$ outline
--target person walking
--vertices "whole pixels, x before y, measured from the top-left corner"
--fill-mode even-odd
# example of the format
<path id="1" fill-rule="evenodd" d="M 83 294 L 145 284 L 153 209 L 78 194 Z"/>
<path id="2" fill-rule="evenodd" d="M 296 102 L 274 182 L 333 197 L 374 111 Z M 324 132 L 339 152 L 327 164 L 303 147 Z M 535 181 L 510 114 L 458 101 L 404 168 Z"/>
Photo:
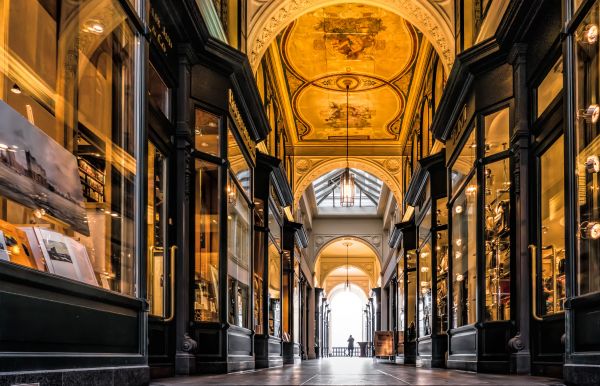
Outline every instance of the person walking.
<path id="1" fill-rule="evenodd" d="M 351 334 L 347 340 L 348 344 L 348 356 L 352 357 L 353 355 L 354 343 L 354 339 Z"/>

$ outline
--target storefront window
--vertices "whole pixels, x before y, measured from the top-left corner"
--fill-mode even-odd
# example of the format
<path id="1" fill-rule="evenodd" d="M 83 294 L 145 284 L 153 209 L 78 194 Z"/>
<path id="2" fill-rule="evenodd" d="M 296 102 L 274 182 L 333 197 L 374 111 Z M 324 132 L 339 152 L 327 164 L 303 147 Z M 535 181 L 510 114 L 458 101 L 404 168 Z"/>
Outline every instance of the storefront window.
<path id="1" fill-rule="evenodd" d="M 561 92 L 563 88 L 563 68 L 562 57 L 550 70 L 538 87 L 536 91 L 537 113 L 537 117 L 541 116 L 550 104 Z"/>
<path id="2" fill-rule="evenodd" d="M 195 143 L 195 149 L 200 152 L 207 153 L 217 157 L 221 155 L 219 129 L 220 118 L 213 114 L 207 112 L 198 108 L 195 111 L 195 127 L 194 131 Z"/>
<path id="3" fill-rule="evenodd" d="M 431 206 L 430 203 L 427 207 L 426 212 L 418 228 L 418 232 L 419 244 L 421 244 L 428 236 L 432 225 L 431 212 Z"/>
<path id="4" fill-rule="evenodd" d="M 509 126 L 510 128 L 509 120 L 509 108 L 504 109 L 484 117 L 484 124 L 485 156 L 488 156 L 507 150 L 509 143 Z"/>
<path id="5" fill-rule="evenodd" d="M 584 294 L 600 291 L 600 180 L 599 176 L 600 166 L 598 159 L 600 152 L 600 131 L 598 125 L 598 119 L 600 112 L 600 79 L 599 48 L 597 31 L 599 22 L 598 5 L 596 4 L 585 18 L 575 34 L 577 38 L 576 51 L 576 100 L 577 110 L 576 138 L 577 168 L 576 172 L 578 207 L 577 216 L 579 232 L 577 239 L 578 243 L 577 263 L 576 267 L 578 294 Z"/>
<path id="6" fill-rule="evenodd" d="M 300 288 L 299 281 L 300 267 L 297 259 L 294 263 L 294 275 L 293 286 L 294 284 L 293 293 L 293 313 L 294 317 L 293 324 L 293 330 L 294 334 L 293 339 L 295 343 L 300 343 L 300 333 L 301 335 L 300 327 Z M 300 257 L 300 252 L 296 249 L 295 255 Z"/>
<path id="7" fill-rule="evenodd" d="M 195 320 L 202 322 L 219 322 L 218 308 L 219 302 L 219 208 L 219 166 L 197 159 L 195 163 L 195 185 L 194 228 L 195 258 L 194 289 L 195 296 L 194 303 Z"/>
<path id="8" fill-rule="evenodd" d="M 475 130 L 472 130 L 458 157 L 452 166 L 451 177 L 451 181 L 452 193 L 456 192 L 456 191 L 469 174 L 474 167 L 477 154 L 477 147 L 475 135 Z"/>
<path id="9" fill-rule="evenodd" d="M 510 185 L 509 160 L 505 159 L 485 166 L 485 178 L 484 182 L 485 194 L 485 249 L 486 301 L 486 311 L 485 320 L 510 320 Z"/>
<path id="10" fill-rule="evenodd" d="M 147 266 L 148 276 L 147 289 L 148 293 L 147 297 L 150 304 L 150 314 L 158 316 L 165 316 L 165 307 L 166 283 L 165 270 L 167 255 L 166 239 L 167 235 L 167 160 L 163 153 L 159 151 L 152 142 L 148 142 L 148 178 L 147 182 L 148 196 L 147 222 L 148 256 Z"/>
<path id="11" fill-rule="evenodd" d="M 440 231 L 436 233 L 436 250 L 437 272 L 437 284 L 436 288 L 437 302 L 437 327 L 438 333 L 442 333 L 446 331 L 448 326 L 447 309 L 447 295 L 448 289 L 447 285 L 448 265 L 448 235 L 447 231 Z"/>
<path id="12" fill-rule="evenodd" d="M 565 223 L 564 174 L 563 169 L 554 167 L 556 160 L 564 160 L 564 146 L 562 135 L 549 149 L 544 152 L 539 161 L 539 167 L 541 175 L 539 208 L 541 223 L 541 266 L 538 270 L 541 274 L 541 286 L 538 285 L 538 294 L 541 293 L 541 315 L 553 314 L 564 310 L 564 302 L 566 294 L 565 271 Z"/>
<path id="13" fill-rule="evenodd" d="M 269 285 L 268 289 L 269 319 L 269 334 L 273 336 L 280 337 L 281 335 L 281 259 L 281 252 L 269 237 L 268 255 L 269 261 Z"/>
<path id="14" fill-rule="evenodd" d="M 276 212 L 276 204 L 270 204 L 268 219 L 268 227 L 273 239 L 279 248 L 281 245 L 281 230 L 282 224 L 281 226 L 280 219 L 281 215 L 279 211 Z"/>
<path id="15" fill-rule="evenodd" d="M 405 302 L 404 285 L 405 278 L 404 265 L 404 250 L 400 250 L 400 258 L 398 262 L 398 267 L 397 272 L 398 276 L 398 331 L 404 331 L 405 325 L 404 326 L 405 314 L 405 307 L 404 300 Z"/>
<path id="16" fill-rule="evenodd" d="M 432 267 L 431 263 L 432 259 L 431 244 L 431 239 L 419 250 L 419 333 L 419 337 L 430 335 L 432 331 Z"/>
<path id="17" fill-rule="evenodd" d="M 452 274 L 453 294 L 453 328 L 475 323 L 476 319 L 477 266 L 476 251 L 476 221 L 477 181 L 475 177 L 469 181 L 464 189 L 457 197 L 452 207 L 452 236 L 453 270 Z"/>
<path id="18" fill-rule="evenodd" d="M 417 250 L 411 250 L 407 252 L 407 279 L 408 283 L 407 304 L 406 316 L 408 325 L 407 330 L 407 341 L 414 341 L 416 338 L 416 308 L 417 284 L 418 278 L 416 270 L 417 256 Z"/>
<path id="19" fill-rule="evenodd" d="M 230 128 L 228 138 L 228 158 L 231 170 L 242 187 L 248 196 L 251 196 L 252 182 L 252 178 L 251 169 L 231 129 Z"/>
<path id="20" fill-rule="evenodd" d="M 246 199 L 239 190 L 229 188 L 237 193 L 234 195 L 228 195 L 227 204 L 227 209 L 228 231 L 227 235 L 228 245 L 228 282 L 229 310 L 228 315 L 229 323 L 245 328 L 249 328 L 250 263 L 251 245 L 251 209 Z M 230 175 L 228 183 L 228 186 L 236 186 Z"/>
<path id="21" fill-rule="evenodd" d="M 84 4 L 63 1 L 19 0 L 5 0 L 0 10 L 0 57 L 0 113 L 3 118 L 0 130 L 0 260 L 6 261 L 132 296 L 136 296 L 135 201 L 136 160 L 137 156 L 134 101 L 134 83 L 136 35 L 128 23 L 124 12 L 117 1 L 91 0 Z M 68 13 L 69 18 L 59 18 Z"/>
<path id="22" fill-rule="evenodd" d="M 445 197 L 436 200 L 436 226 L 448 225 L 448 212 L 447 205 L 448 199 Z"/>

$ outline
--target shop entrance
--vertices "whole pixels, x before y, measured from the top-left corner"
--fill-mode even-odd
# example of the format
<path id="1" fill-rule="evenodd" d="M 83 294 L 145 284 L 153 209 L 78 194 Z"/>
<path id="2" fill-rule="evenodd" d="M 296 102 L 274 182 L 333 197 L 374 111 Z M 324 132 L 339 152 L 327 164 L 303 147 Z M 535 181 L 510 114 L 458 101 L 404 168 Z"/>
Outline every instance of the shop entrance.
<path id="1" fill-rule="evenodd" d="M 152 377 L 172 376 L 174 372 L 174 318 L 174 269 L 176 248 L 171 234 L 174 223 L 171 211 L 175 206 L 170 204 L 171 197 L 169 189 L 177 184 L 172 183 L 171 172 L 175 157 L 167 135 L 169 126 L 164 123 L 161 115 L 155 114 L 151 111 L 149 115 L 147 170 L 147 213 L 146 217 L 147 231 L 147 258 L 146 262 L 147 276 L 147 298 L 149 305 L 148 316 L 148 358 Z"/>
<path id="2" fill-rule="evenodd" d="M 564 171 L 559 161 L 564 159 L 564 140 L 562 132 L 562 120 L 560 116 L 563 104 L 555 103 L 554 109 L 550 108 L 546 117 L 541 117 L 539 129 L 537 133 L 534 152 L 535 157 L 533 168 L 536 174 L 534 193 L 531 198 L 536 220 L 533 242 L 530 246 L 532 277 L 532 368 L 532 374 L 562 377 L 562 366 L 564 362 L 564 338 L 565 328 L 564 303 L 566 294 L 565 271 L 566 262 L 565 247 L 565 192 Z"/>

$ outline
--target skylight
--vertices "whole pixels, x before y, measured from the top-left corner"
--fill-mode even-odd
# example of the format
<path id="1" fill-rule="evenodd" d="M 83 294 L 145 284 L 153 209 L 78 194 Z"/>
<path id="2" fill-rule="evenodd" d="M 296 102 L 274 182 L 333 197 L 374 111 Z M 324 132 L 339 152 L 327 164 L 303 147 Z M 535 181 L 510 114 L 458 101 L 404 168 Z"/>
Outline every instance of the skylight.
<path id="1" fill-rule="evenodd" d="M 355 194 L 354 207 L 376 209 L 380 198 L 383 185 L 382 181 L 367 172 L 355 169 L 350 169 L 355 178 Z M 340 194 L 339 181 L 344 169 L 336 169 L 320 177 L 313 182 L 313 188 L 317 205 L 317 208 L 338 208 L 342 210 L 349 209 L 340 206 Z"/>

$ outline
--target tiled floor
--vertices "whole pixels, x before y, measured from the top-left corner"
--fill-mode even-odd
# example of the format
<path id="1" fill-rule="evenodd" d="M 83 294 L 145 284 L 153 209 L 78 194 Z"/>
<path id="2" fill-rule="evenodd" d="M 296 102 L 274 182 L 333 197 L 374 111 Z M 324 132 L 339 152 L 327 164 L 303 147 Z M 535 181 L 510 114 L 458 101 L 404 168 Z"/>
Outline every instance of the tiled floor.
<path id="1" fill-rule="evenodd" d="M 376 361 L 365 358 L 328 358 L 328 359 L 304 361 L 299 365 L 223 375 L 213 375 L 186 377 L 155 380 L 151 385 L 155 386 L 196 385 L 509 385 L 513 386 L 524 385 L 562 385 L 561 380 L 546 378 L 526 376 L 515 376 L 480 374 L 452 370 L 436 369 L 424 369 L 389 363 L 382 360 Z"/>

